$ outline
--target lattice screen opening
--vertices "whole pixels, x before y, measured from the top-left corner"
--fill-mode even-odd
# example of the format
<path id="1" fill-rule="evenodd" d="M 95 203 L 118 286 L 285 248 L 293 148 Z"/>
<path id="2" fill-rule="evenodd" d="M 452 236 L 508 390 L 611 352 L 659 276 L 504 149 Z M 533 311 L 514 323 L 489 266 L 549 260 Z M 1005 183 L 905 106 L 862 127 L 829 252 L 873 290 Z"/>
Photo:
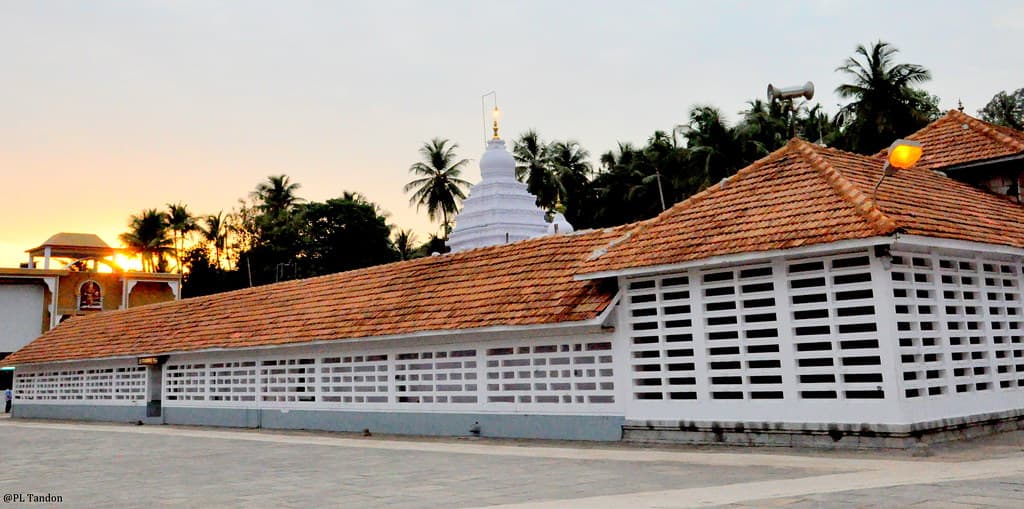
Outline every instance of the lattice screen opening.
<path id="1" fill-rule="evenodd" d="M 87 401 L 97 403 L 128 403 L 144 400 L 146 385 L 145 368 L 136 366 L 32 371 L 20 369 L 15 372 L 15 389 L 12 395 L 14 401 Z"/>
<path id="2" fill-rule="evenodd" d="M 186 364 L 170 364 L 165 366 L 163 390 L 165 399 L 169 401 L 207 401 L 207 371 L 205 363 L 188 363 Z"/>
<path id="3" fill-rule="evenodd" d="M 255 360 L 242 361 L 214 362 L 209 363 L 209 401 L 240 402 L 256 401 L 258 388 L 257 365 Z"/>
<path id="4" fill-rule="evenodd" d="M 113 391 L 115 400 L 126 401 L 144 401 L 147 379 L 146 367 L 142 366 L 130 366 L 128 367 L 119 367 L 114 369 L 114 387 Z"/>
<path id="5" fill-rule="evenodd" d="M 260 384 L 262 388 L 262 401 L 271 402 L 298 402 L 311 403 L 316 401 L 316 360 L 312 358 L 284 359 L 264 360 L 260 362 Z"/>
<path id="6" fill-rule="evenodd" d="M 883 399 L 881 362 L 869 256 L 858 254 L 829 257 L 822 259 L 790 261 L 787 267 L 792 318 L 798 392 L 801 399 Z"/>
<path id="7" fill-rule="evenodd" d="M 891 277 L 898 321 L 900 360 L 905 397 L 913 398 L 998 390 L 1015 389 L 1023 386 L 1015 379 L 1013 359 L 1015 343 L 1019 345 L 1021 334 L 1021 310 L 1020 267 L 1009 263 L 976 258 L 908 253 L 894 253 Z"/>
<path id="8" fill-rule="evenodd" d="M 493 347 L 486 350 L 485 374 L 487 397 L 487 402 L 496 403 L 577 405 L 614 403 L 613 365 L 610 342 L 582 342 L 564 343 L 560 342 L 527 346 L 509 346 Z"/>
<path id="9" fill-rule="evenodd" d="M 373 403 L 385 403 L 389 402 L 388 387 L 388 354 L 375 354 L 373 355 L 351 355 L 326 357 L 321 359 L 320 376 L 323 402 L 356 404 Z"/>
<path id="10" fill-rule="evenodd" d="M 395 387 L 398 403 L 435 403 L 442 404 L 451 403 L 464 404 L 478 402 L 477 365 L 477 349 L 460 349 L 458 350 L 436 350 L 400 353 L 396 355 L 395 372 Z"/>
<path id="11" fill-rule="evenodd" d="M 628 286 L 630 316 L 628 320 L 631 331 L 630 359 L 634 398 L 641 400 L 677 399 L 684 400 L 697 398 L 693 345 L 693 328 L 688 276 L 632 281 Z M 669 331 L 665 324 L 670 322 L 672 326 Z"/>

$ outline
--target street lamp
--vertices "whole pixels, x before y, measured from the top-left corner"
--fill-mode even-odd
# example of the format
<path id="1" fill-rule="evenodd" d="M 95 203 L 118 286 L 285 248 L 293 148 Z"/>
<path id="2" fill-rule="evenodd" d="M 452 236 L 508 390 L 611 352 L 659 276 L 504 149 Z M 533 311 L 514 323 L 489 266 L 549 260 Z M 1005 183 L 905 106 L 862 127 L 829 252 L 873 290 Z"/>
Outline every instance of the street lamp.
<path id="1" fill-rule="evenodd" d="M 882 175 L 874 187 L 872 197 L 874 202 L 878 189 L 885 177 L 892 176 L 896 174 L 897 169 L 908 169 L 913 167 L 918 161 L 923 154 L 923 147 L 921 143 L 916 141 L 904 139 L 898 139 L 891 144 L 888 150 L 888 155 L 884 165 Z"/>

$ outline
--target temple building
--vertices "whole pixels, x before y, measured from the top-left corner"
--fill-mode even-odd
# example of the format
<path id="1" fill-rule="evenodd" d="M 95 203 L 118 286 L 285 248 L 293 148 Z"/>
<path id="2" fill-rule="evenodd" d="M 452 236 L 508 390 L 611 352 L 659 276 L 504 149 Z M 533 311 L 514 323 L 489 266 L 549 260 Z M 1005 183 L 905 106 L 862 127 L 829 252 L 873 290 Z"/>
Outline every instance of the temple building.
<path id="1" fill-rule="evenodd" d="M 473 186 L 456 219 L 456 225 L 450 236 L 449 244 L 453 252 L 494 245 L 511 243 L 555 233 L 570 233 L 574 230 L 561 213 L 556 213 L 553 222 L 549 223 L 546 219 L 544 210 L 536 206 L 536 197 L 527 191 L 527 185 L 515 178 L 515 160 L 498 133 L 497 119 L 495 119 L 493 138 L 487 142 L 486 150 L 480 160 L 481 181 Z"/>
<path id="2" fill-rule="evenodd" d="M 896 146 L 892 155 L 862 156 L 791 139 L 787 145 L 650 220 L 607 229 L 513 239 L 475 248 L 468 243 L 458 252 L 302 280 L 76 318 L 50 330 L 6 359 L 16 370 L 14 417 L 402 433 L 577 439 L 848 447 L 902 447 L 1024 426 L 1024 207 L 1001 196 L 952 179 L 934 168 L 928 157 L 949 152 L 963 162 L 990 158 L 990 152 L 940 137 Z M 508 170 L 507 154 L 493 139 L 481 167 Z"/>
<path id="3" fill-rule="evenodd" d="M 39 246 L 28 250 L 28 261 L 17 268 L 0 268 L 0 359 L 24 346 L 37 337 L 70 317 L 86 315 L 107 310 L 125 309 L 151 303 L 175 300 L 179 297 L 180 276 L 176 274 L 160 274 L 124 271 L 113 260 L 118 251 L 93 234 L 71 233 L 59 233 L 49 238 Z M 0 390 L 10 387 L 9 377 L 0 376 Z"/>

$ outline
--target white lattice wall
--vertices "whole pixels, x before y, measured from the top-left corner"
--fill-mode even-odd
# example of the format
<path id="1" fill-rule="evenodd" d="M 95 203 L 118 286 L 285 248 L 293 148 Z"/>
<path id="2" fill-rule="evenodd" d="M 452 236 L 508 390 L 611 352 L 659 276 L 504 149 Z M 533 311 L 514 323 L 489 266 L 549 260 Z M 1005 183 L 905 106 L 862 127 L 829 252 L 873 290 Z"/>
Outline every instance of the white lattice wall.
<path id="1" fill-rule="evenodd" d="M 557 413 L 608 414 L 618 411 L 611 333 L 603 334 L 410 347 L 398 346 L 368 348 L 354 343 L 262 351 L 172 357 L 164 369 L 164 406 L 193 406 L 334 409 L 384 409 L 505 412 L 530 411 Z"/>
<path id="2" fill-rule="evenodd" d="M 1024 407 L 1024 334 L 1022 330 L 1021 265 L 1009 259 L 1002 260 L 968 253 L 958 253 L 895 251 L 893 255 L 890 275 L 897 322 L 901 395 L 910 403 L 913 415 L 929 419 L 952 415 L 1003 410 Z"/>
<path id="3" fill-rule="evenodd" d="M 369 403 L 388 403 L 389 385 L 387 354 L 359 355 L 348 354 L 321 358 L 320 378 L 323 402 L 328 403 L 362 404 Z"/>
<path id="4" fill-rule="evenodd" d="M 208 378 L 209 401 L 242 402 L 252 402 L 256 400 L 257 384 L 257 369 L 255 361 L 222 361 L 209 363 Z"/>
<path id="5" fill-rule="evenodd" d="M 873 401 L 884 401 L 891 381 L 884 378 L 884 366 L 873 285 L 874 273 L 880 268 L 867 249 L 838 255 L 795 259 L 781 259 L 740 266 L 689 270 L 658 276 L 624 279 L 625 303 L 622 315 L 624 340 L 629 342 L 630 389 L 627 419 L 740 420 L 811 420 L 824 423 L 837 416 L 854 420 L 864 417 L 858 413 Z M 885 409 L 889 420 L 897 418 L 893 406 Z"/>
<path id="6" fill-rule="evenodd" d="M 67 365 L 56 368 L 34 368 L 30 367 L 18 368 L 15 372 L 14 400 L 16 404 L 52 403 L 81 404 L 137 404 L 145 401 L 146 389 L 146 367 L 122 364 L 106 364 L 81 366 Z"/>
<path id="7" fill-rule="evenodd" d="M 208 381 L 206 363 L 190 363 L 188 364 L 169 364 L 164 367 L 164 394 L 163 399 L 169 402 L 174 401 L 205 401 L 207 397 L 207 387 Z"/>

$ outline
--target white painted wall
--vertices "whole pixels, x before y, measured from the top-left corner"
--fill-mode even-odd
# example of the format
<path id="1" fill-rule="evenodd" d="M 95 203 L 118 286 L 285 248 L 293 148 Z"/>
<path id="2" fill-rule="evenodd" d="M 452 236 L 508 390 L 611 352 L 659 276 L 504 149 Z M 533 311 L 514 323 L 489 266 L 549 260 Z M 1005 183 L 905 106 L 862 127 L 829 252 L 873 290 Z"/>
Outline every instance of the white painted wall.
<path id="1" fill-rule="evenodd" d="M 164 367 L 163 407 L 277 408 L 281 409 L 513 413 L 581 415 L 623 415 L 617 392 L 612 332 L 555 336 L 524 337 L 481 341 L 397 341 L 387 345 L 356 341 L 308 346 L 178 355 L 172 356 Z"/>
<path id="2" fill-rule="evenodd" d="M 20 367 L 15 371 L 13 396 L 15 404 L 44 404 L 144 406 L 147 386 L 146 367 L 137 365 L 135 359 L 123 360 L 79 362 Z"/>
<path id="3" fill-rule="evenodd" d="M 44 305 L 44 288 L 40 285 L 6 285 L 0 287 L 0 352 L 13 352 L 30 342 L 41 334 L 41 329 Z"/>

